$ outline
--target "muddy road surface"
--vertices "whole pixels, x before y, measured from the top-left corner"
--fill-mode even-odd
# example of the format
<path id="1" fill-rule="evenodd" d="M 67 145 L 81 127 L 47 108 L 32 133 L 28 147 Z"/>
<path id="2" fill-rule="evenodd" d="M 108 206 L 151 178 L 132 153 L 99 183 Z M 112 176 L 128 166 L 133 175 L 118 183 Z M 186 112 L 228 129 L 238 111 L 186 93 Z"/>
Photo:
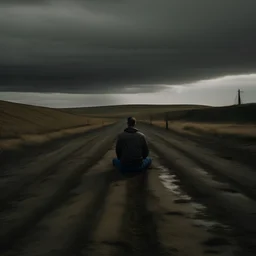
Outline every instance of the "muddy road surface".
<path id="1" fill-rule="evenodd" d="M 111 161 L 115 154 L 115 136 L 124 128 L 124 124 L 116 124 L 71 140 L 33 155 L 27 155 L 15 162 L 5 164 L 1 171 L 0 186 L 1 220 L 0 239 L 1 255 L 47 256 L 122 255 L 175 255 L 179 256 L 220 255 L 227 256 L 232 255 L 243 256 L 256 255 L 256 176 L 253 166 L 221 158 L 215 151 L 187 139 L 158 130 L 146 125 L 140 125 L 138 128 L 147 135 L 153 160 L 153 164 L 147 172 L 123 175 L 112 167 Z"/>

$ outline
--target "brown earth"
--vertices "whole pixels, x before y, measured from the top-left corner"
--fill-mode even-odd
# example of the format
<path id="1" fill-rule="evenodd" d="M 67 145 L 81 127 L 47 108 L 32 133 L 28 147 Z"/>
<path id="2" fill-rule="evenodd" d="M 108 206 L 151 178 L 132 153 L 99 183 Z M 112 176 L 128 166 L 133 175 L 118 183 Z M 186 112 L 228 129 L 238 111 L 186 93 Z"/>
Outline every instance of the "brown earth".
<path id="1" fill-rule="evenodd" d="M 106 127 L 51 147 L 42 149 L 36 148 L 37 154 L 28 154 L 15 163 L 12 158 L 5 162 L 1 171 L 0 186 L 1 220 L 0 239 L 1 255 L 49 255 L 54 256 L 69 255 L 175 255 L 179 256 L 220 255 L 252 256 L 256 254 L 256 218 L 255 187 L 256 177 L 253 162 L 246 164 L 239 160 L 226 159 L 216 154 L 217 149 L 178 135 L 159 128 L 141 124 L 139 128 L 146 134 L 150 145 L 153 165 L 147 172 L 127 175 L 122 175 L 112 167 L 111 160 L 115 155 L 114 144 L 117 133 L 123 129 L 123 123 L 118 123 L 113 126 Z M 230 150 L 231 155 L 237 153 Z"/>
<path id="2" fill-rule="evenodd" d="M 24 146 L 37 145 L 43 144 L 47 142 L 72 136 L 83 133 L 89 130 L 98 128 L 113 123 L 113 120 L 105 118 L 94 118 L 75 114 L 71 114 L 59 109 L 47 108 L 3 101 L 0 101 L 0 152 L 3 150 L 11 150 L 18 149 Z"/>

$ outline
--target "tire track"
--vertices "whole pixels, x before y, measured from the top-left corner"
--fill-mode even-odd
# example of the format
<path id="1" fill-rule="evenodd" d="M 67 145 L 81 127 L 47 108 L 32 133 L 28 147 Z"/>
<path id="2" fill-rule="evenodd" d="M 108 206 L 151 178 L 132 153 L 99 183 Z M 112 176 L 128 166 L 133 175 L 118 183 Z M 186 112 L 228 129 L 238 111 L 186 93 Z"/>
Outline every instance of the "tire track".
<path id="1" fill-rule="evenodd" d="M 17 240 L 26 232 L 31 228 L 47 213 L 55 209 L 66 197 L 67 192 L 76 185 L 84 171 L 91 167 L 94 163 L 104 155 L 112 144 L 114 139 L 112 134 L 107 135 L 107 134 L 98 139 L 97 144 L 93 139 L 92 144 L 89 144 L 86 148 L 90 151 L 84 151 L 84 148 L 78 151 L 77 153 L 83 152 L 83 154 L 73 155 L 73 159 L 65 161 L 58 166 L 58 170 L 53 175 L 49 176 L 44 181 L 40 180 L 34 184 L 23 194 L 24 198 L 17 202 L 16 206 L 9 211 L 1 213 L 2 227 L 0 234 L 0 245 L 3 250 L 12 247 L 16 240 Z"/>
<path id="2" fill-rule="evenodd" d="M 207 135 L 201 134 L 199 136 L 191 134 L 185 133 L 180 132 L 173 129 L 169 126 L 169 130 L 167 131 L 160 127 L 154 126 L 150 126 L 147 124 L 143 124 L 143 127 L 148 128 L 154 129 L 155 132 L 161 133 L 167 136 L 169 136 L 178 140 L 182 140 L 186 139 L 191 142 L 201 145 L 205 148 L 212 150 L 221 158 L 234 160 L 239 162 L 243 164 L 248 167 L 254 168 L 256 163 L 255 160 L 256 153 L 254 149 L 250 149 L 250 145 L 255 143 L 235 141 L 235 142 L 230 138 L 225 138 Z"/>
<path id="3" fill-rule="evenodd" d="M 81 178 L 74 188 L 69 191 L 66 195 L 65 200 L 51 211 L 47 211 L 41 220 L 34 224 L 30 231 L 25 237 L 21 239 L 15 249 L 6 252 L 6 256 L 14 252 L 18 255 L 29 255 L 33 256 L 38 255 L 72 255 L 81 248 L 81 239 L 83 239 L 83 243 L 89 240 L 90 235 L 102 212 L 101 208 L 104 203 L 106 196 L 108 192 L 110 183 L 113 177 L 113 169 L 109 162 L 108 154 L 97 164 L 90 168 L 87 172 L 83 174 Z"/>
<path id="4" fill-rule="evenodd" d="M 156 233 L 156 227 L 151 213 L 148 208 L 147 174 L 147 172 L 143 173 L 127 175 L 121 175 L 115 171 L 113 178 L 113 182 L 111 185 L 99 218 L 97 221 L 89 222 L 94 224 L 94 230 L 91 234 L 89 241 L 83 238 L 81 243 L 85 247 L 80 251 L 81 252 L 73 255 L 86 255 L 90 256 L 107 255 L 116 255 L 124 256 L 133 255 L 137 256 L 142 255 L 164 255 L 162 250 L 159 246 L 158 239 Z M 84 233 L 81 233 L 80 237 L 84 237 Z M 74 249 L 69 252 L 74 254 Z M 76 244 L 75 249 L 80 247 Z"/>
<path id="5" fill-rule="evenodd" d="M 84 138 L 78 145 L 76 140 L 75 143 L 64 148 L 59 149 L 55 152 L 51 152 L 49 155 L 44 158 L 42 157 L 39 161 L 33 162 L 17 173 L 11 174 L 10 172 L 7 177 L 1 179 L 1 192 L 0 200 L 1 210 L 4 210 L 9 205 L 10 201 L 15 200 L 16 197 L 19 197 L 20 192 L 27 187 L 41 179 L 42 179 L 48 175 L 52 174 L 58 169 L 58 165 L 60 165 L 62 160 L 66 161 L 76 155 L 80 151 L 87 147 L 87 145 L 96 140 L 99 135 L 95 135 L 84 140 Z M 69 147 L 69 151 L 65 149 Z"/>
<path id="6" fill-rule="evenodd" d="M 176 185 L 178 180 L 175 180 L 175 184 L 170 184 L 169 181 L 175 175 L 168 173 L 161 177 L 161 174 L 165 168 L 158 161 L 158 157 L 154 154 L 154 163 L 152 168 L 149 173 L 148 181 L 150 201 L 149 202 L 149 208 L 153 213 L 153 217 L 156 224 L 156 228 L 159 242 L 166 255 L 208 255 L 211 251 L 216 254 L 225 256 L 244 255 L 248 254 L 236 254 L 239 250 L 238 245 L 228 227 L 218 222 L 210 216 L 205 216 L 208 212 L 202 210 L 204 205 L 199 205 L 194 198 L 191 197 L 181 190 L 179 191 L 179 185 Z M 202 215 L 198 215 L 200 211 Z M 212 243 L 216 240 L 215 244 Z"/>
<path id="7" fill-rule="evenodd" d="M 124 240 L 122 226 L 123 221 L 123 217 L 125 213 L 126 201 L 126 180 L 121 180 L 119 181 L 114 178 L 114 182 L 110 186 L 109 193 L 108 193 L 100 220 L 96 223 L 94 231 L 93 230 L 90 240 L 86 244 L 81 251 L 79 255 L 84 256 L 115 255 L 125 255 L 125 251 L 131 252 L 131 248 L 129 246 Z"/>
<path id="8" fill-rule="evenodd" d="M 252 252 L 256 252 L 256 226 L 253 224 L 256 223 L 256 205 L 255 201 L 240 193 L 235 193 L 230 190 L 230 184 L 225 184 L 215 180 L 199 166 L 190 159 L 182 155 L 169 146 L 168 147 L 155 141 L 151 141 L 151 148 L 161 156 L 163 162 L 174 171 L 191 194 L 200 199 L 218 219 L 222 219 L 223 220 L 234 228 L 235 234 L 239 239 L 244 248 L 251 248 Z"/>
<path id="9" fill-rule="evenodd" d="M 170 214 L 179 212 L 172 198 L 161 184 L 154 167 L 151 171 L 128 176 L 121 176 L 111 165 L 111 160 L 114 155 L 113 148 L 96 164 L 87 171 L 83 173 L 77 184 L 67 193 L 63 202 L 43 216 L 17 244 L 0 255 L 7 256 L 13 255 L 36 256 L 77 256 L 119 255 L 124 256 L 133 255 L 137 256 L 146 255 L 180 256 L 189 255 L 207 255 L 211 248 L 203 244 L 212 241 L 207 233 L 192 226 L 192 222 L 184 214 Z M 218 254 L 227 256 L 232 254 Z M 218 251 L 215 246 L 213 251 Z M 219 251 L 225 250 L 219 247 Z"/>
<path id="10" fill-rule="evenodd" d="M 149 210 L 148 205 L 147 172 L 143 173 L 127 175 L 121 175 L 115 171 L 114 182 L 112 183 L 100 218 L 94 227 L 96 227 L 88 242 L 82 242 L 86 245 L 79 255 L 97 256 L 100 255 L 116 255 L 124 256 L 133 255 L 137 256 L 142 255 L 165 255 L 159 245 L 157 236 L 155 223 L 152 214 Z"/>
<path id="11" fill-rule="evenodd" d="M 127 194 L 126 198 L 127 202 L 127 207 L 125 212 L 124 221 L 124 229 L 126 232 L 125 236 L 126 238 L 126 243 L 130 245 L 131 252 L 126 255 L 134 255 L 138 256 L 147 255 L 163 255 L 163 251 L 159 244 L 156 229 L 155 223 L 152 214 L 148 208 L 148 185 L 147 187 L 148 179 L 148 172 L 142 172 L 127 180 Z"/>
<path id="12" fill-rule="evenodd" d="M 214 175 L 221 181 L 228 182 L 232 184 L 236 187 L 236 190 L 240 190 L 240 192 L 251 198 L 255 200 L 256 198 L 256 188 L 255 186 L 256 182 L 256 178 L 255 171 L 251 169 L 246 166 L 227 160 L 218 158 L 210 151 L 201 150 L 200 148 L 191 146 L 189 143 L 182 143 L 176 139 L 172 138 L 168 138 L 158 134 L 151 131 L 148 134 L 157 140 L 181 153 L 183 155 L 192 160 L 199 165 L 208 172 Z"/>
<path id="13" fill-rule="evenodd" d="M 5 175 L 1 177 L 0 182 L 0 205 L 2 210 L 9 202 L 14 199 L 24 187 L 28 186 L 45 175 L 54 171 L 61 162 L 75 153 L 96 137 L 103 133 L 108 133 L 112 130 L 116 131 L 120 125 L 116 124 L 111 124 L 104 127 L 92 129 L 81 135 L 76 135 L 75 138 L 70 141 L 68 141 L 65 137 L 64 141 L 66 141 L 66 145 L 62 145 L 62 143 L 59 147 L 52 149 L 51 144 L 47 147 L 46 145 L 42 146 L 45 148 L 43 152 L 40 152 L 40 155 L 32 160 L 32 161 L 19 164 L 10 168 L 6 166 Z M 46 148 L 50 148 L 50 152 L 46 152 Z M 15 154 L 13 158 L 18 158 Z"/>
<path id="14" fill-rule="evenodd" d="M 158 176 L 158 170 L 154 167 L 146 172 L 128 175 L 122 175 L 113 169 L 111 160 L 115 155 L 114 148 L 110 149 L 116 136 L 113 130 L 98 137 L 87 147 L 80 150 L 70 158 L 64 161 L 58 169 L 44 180 L 39 180 L 24 192 L 26 198 L 17 203 L 18 208 L 10 210 L 10 214 L 17 217 L 16 225 L 14 218 L 10 218 L 5 232 L 0 229 L 0 239 L 3 256 L 17 255 L 32 256 L 86 256 L 111 255 L 130 256 L 159 255 L 163 256 L 206 255 L 213 253 L 228 256 L 234 255 L 231 250 L 232 244 L 219 244 L 225 240 L 209 235 L 206 231 L 194 226 L 189 216 L 190 211 L 188 206 L 176 203 L 177 199 L 161 183 Z M 165 160 L 168 166 L 179 167 L 175 169 L 180 175 L 185 184 L 197 189 L 201 194 L 205 194 L 208 204 L 213 204 L 209 209 L 219 207 L 218 210 L 227 210 L 224 214 L 237 210 L 232 218 L 236 221 L 247 215 L 251 201 L 243 197 L 233 198 L 227 193 L 219 191 L 220 185 L 194 168 L 198 167 L 195 163 L 183 156 L 155 137 L 151 142 L 154 148 Z M 249 230 L 246 222 L 242 222 L 239 226 Z M 239 204 L 245 209 L 236 209 Z M 15 238 L 15 232 L 20 232 Z M 31 210 L 34 206 L 38 210 Z M 10 224 L 16 227 L 11 229 Z M 155 166 L 158 162 L 153 160 Z M 228 208 L 231 204 L 231 209 L 224 209 Z M 6 216 L 6 212 L 1 216 Z"/>

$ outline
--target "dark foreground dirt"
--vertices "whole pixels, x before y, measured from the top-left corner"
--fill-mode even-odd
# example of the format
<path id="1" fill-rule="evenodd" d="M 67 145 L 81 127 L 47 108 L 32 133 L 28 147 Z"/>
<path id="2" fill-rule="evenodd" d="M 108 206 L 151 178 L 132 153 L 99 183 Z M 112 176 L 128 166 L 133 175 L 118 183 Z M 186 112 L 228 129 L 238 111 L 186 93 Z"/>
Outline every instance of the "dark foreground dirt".
<path id="1" fill-rule="evenodd" d="M 183 138 L 168 136 L 148 126 L 139 127 L 148 136 L 153 162 L 151 169 L 143 173 L 127 175 L 122 175 L 111 166 L 111 159 L 115 156 L 114 145 L 116 134 L 124 128 L 122 123 L 108 128 L 68 142 L 36 156 L 25 155 L 23 161 L 5 166 L 0 181 L 1 222 L 0 237 L 0 254 L 4 256 L 17 255 L 33 256 L 86 255 L 94 256 L 101 255 L 175 255 L 180 256 L 223 255 L 256 255 L 256 220 L 255 187 L 256 177 L 253 168 L 234 161 L 221 158 L 212 151 Z"/>

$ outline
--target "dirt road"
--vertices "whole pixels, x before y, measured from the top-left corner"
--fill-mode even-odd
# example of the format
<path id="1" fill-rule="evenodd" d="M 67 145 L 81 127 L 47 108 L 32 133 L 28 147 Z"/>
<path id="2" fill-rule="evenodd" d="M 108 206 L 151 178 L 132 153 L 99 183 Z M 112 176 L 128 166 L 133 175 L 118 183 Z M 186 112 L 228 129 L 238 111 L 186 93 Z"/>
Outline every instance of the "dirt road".
<path id="1" fill-rule="evenodd" d="M 1 256 L 24 255 L 28 256 L 47 255 L 55 256 L 76 255 L 175 255 L 179 256 L 220 255 L 256 255 L 256 212 L 255 193 L 256 176 L 253 167 L 219 157 L 215 151 L 178 136 L 161 132 L 153 127 L 142 125 L 138 127 L 148 136 L 154 165 L 147 172 L 126 176 L 120 174 L 111 166 L 111 159 L 115 156 L 114 145 L 116 134 L 123 129 L 123 124 L 116 124 L 74 139 L 66 143 L 35 153 L 32 157 L 27 155 L 15 163 L 5 164 L 1 171 L 0 188 L 1 220 L 0 239 Z"/>

